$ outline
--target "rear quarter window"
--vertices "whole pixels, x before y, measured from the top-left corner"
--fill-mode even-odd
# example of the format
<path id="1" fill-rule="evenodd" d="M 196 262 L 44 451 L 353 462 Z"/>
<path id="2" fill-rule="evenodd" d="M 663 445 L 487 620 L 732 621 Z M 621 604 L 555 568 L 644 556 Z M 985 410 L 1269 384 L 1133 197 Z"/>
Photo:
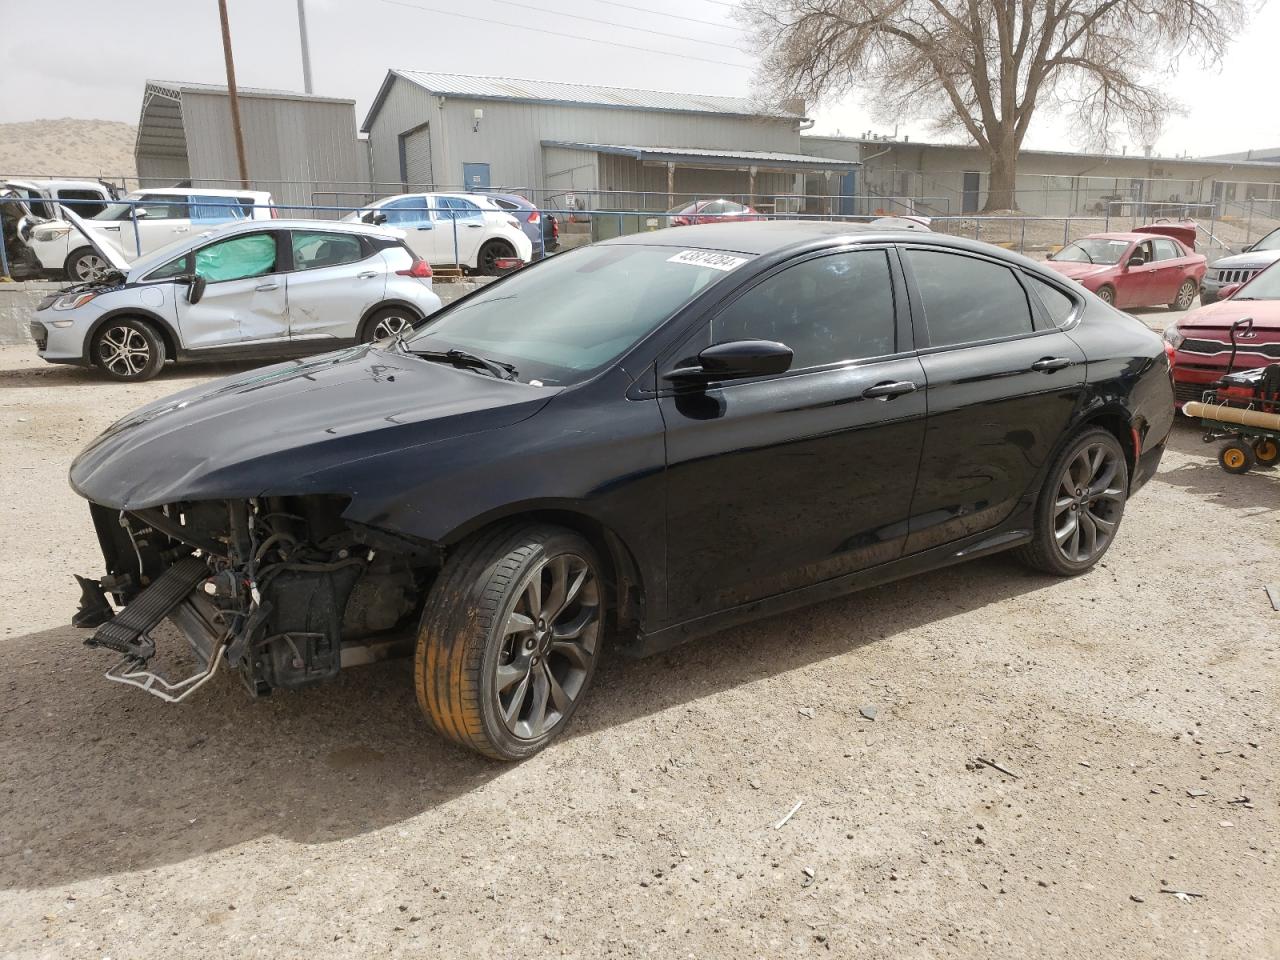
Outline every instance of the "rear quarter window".
<path id="1" fill-rule="evenodd" d="M 1035 276 L 1024 274 L 1025 279 L 1053 323 L 1059 327 L 1067 326 L 1075 315 L 1078 305 L 1077 301 L 1057 287 Z"/>
<path id="2" fill-rule="evenodd" d="M 972 256 L 936 250 L 907 249 L 905 253 L 923 306 L 931 346 L 952 346 L 1033 333 L 1032 313 L 1026 293 L 1011 268 Z"/>

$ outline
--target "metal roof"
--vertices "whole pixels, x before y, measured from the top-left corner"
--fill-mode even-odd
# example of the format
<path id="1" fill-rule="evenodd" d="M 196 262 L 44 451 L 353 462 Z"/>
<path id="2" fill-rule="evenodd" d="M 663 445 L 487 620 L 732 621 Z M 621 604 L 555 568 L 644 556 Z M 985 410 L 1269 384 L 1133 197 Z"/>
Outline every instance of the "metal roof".
<path id="1" fill-rule="evenodd" d="M 361 130 L 366 133 L 394 78 L 400 77 L 434 94 L 464 98 L 572 105 L 603 106 L 625 109 L 762 117 L 798 120 L 805 120 L 804 113 L 781 107 L 771 107 L 743 97 L 718 96 L 539 80 L 472 75 L 447 74 L 405 69 L 391 69 L 388 73 L 367 114 Z"/>
<path id="2" fill-rule="evenodd" d="M 146 80 L 144 95 L 153 94 L 179 100 L 181 93 L 215 94 L 226 95 L 229 88 L 225 85 L 191 82 L 178 82 L 154 80 Z M 237 86 L 237 96 L 247 97 L 289 99 L 312 102 L 324 102 L 354 104 L 354 99 L 330 97 L 278 89 Z"/>
<path id="3" fill-rule="evenodd" d="M 631 157 L 642 162 L 663 162 L 717 166 L 740 167 L 746 165 L 769 168 L 798 169 L 825 169 L 848 170 L 861 165 L 858 161 L 843 160 L 809 155 L 774 152 L 718 150 L 700 148 L 628 146 L 548 140 L 542 140 L 542 146 L 555 147 Z"/>

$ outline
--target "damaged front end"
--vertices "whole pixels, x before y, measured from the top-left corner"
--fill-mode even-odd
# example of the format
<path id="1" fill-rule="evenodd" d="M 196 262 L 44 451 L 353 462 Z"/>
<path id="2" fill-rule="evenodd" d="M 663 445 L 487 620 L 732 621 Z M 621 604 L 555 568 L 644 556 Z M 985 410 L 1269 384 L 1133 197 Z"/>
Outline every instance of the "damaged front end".
<path id="1" fill-rule="evenodd" d="M 108 571 L 97 580 L 77 576 L 83 595 L 73 624 L 97 629 L 84 643 L 116 652 L 122 657 L 106 674 L 107 679 L 136 686 L 169 702 L 181 701 L 209 680 L 223 663 L 238 673 L 251 695 L 263 695 L 275 688 L 296 688 L 333 677 L 342 668 L 409 652 L 413 626 L 441 558 L 435 545 L 410 541 L 342 519 L 346 498 L 314 495 L 170 503 L 150 509 L 116 510 L 91 502 L 91 512 Z M 158 649 L 151 633 L 167 618 L 187 638 L 198 668 L 183 679 L 169 679 L 151 668 Z"/>

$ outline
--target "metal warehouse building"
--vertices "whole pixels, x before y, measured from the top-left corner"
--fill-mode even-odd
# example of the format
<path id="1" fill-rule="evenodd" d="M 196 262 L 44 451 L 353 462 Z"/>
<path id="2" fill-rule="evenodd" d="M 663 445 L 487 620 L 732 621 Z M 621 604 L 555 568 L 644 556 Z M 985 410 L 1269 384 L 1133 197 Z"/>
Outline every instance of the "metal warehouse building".
<path id="1" fill-rule="evenodd" d="M 369 178 L 366 146 L 356 138 L 354 100 L 254 88 L 237 88 L 248 172 L 252 188 L 271 191 L 279 204 L 333 204 L 335 195 L 354 189 L 363 189 Z M 188 180 L 194 185 L 214 187 L 240 186 L 227 87 L 217 85 L 150 81 L 146 82 L 135 150 L 139 179 L 143 186 L 161 186 Z"/>
<path id="2" fill-rule="evenodd" d="M 854 195 L 856 161 L 802 154 L 800 132 L 806 125 L 802 104 L 764 110 L 745 98 L 708 96 L 556 82 L 390 70 L 360 129 L 369 136 L 374 190 L 381 192 L 428 188 L 473 190 L 502 187 L 552 200 L 572 197 L 578 208 L 663 210 L 685 196 L 769 197 L 759 205 L 773 206 L 772 197 L 799 192 L 806 175 L 830 186 L 826 193 Z"/>

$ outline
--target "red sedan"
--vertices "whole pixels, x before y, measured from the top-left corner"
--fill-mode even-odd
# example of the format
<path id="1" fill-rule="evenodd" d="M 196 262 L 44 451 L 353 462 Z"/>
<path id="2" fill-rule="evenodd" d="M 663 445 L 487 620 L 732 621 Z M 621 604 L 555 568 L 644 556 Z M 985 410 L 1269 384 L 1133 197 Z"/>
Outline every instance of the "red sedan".
<path id="1" fill-rule="evenodd" d="M 1239 288 L 1223 287 L 1225 298 L 1187 314 L 1166 330 L 1165 339 L 1174 349 L 1175 400 L 1179 406 L 1187 400 L 1199 400 L 1206 389 L 1228 372 L 1228 363 L 1234 372 L 1280 363 L 1280 270 L 1273 264 Z M 1235 327 L 1235 354 L 1232 360 L 1232 331 Z"/>
<path id="2" fill-rule="evenodd" d="M 1190 309 L 1206 270 L 1206 257 L 1193 252 L 1196 232 L 1194 225 L 1155 224 L 1137 227 L 1131 232 L 1099 233 L 1069 243 L 1046 261 L 1046 265 L 1081 284 L 1107 302 L 1122 308 L 1161 305 L 1180 310 Z"/>
<path id="3" fill-rule="evenodd" d="M 669 210 L 668 225 L 673 226 L 762 219 L 760 214 L 751 207 L 740 203 L 723 199 L 714 199 L 681 204 Z"/>

